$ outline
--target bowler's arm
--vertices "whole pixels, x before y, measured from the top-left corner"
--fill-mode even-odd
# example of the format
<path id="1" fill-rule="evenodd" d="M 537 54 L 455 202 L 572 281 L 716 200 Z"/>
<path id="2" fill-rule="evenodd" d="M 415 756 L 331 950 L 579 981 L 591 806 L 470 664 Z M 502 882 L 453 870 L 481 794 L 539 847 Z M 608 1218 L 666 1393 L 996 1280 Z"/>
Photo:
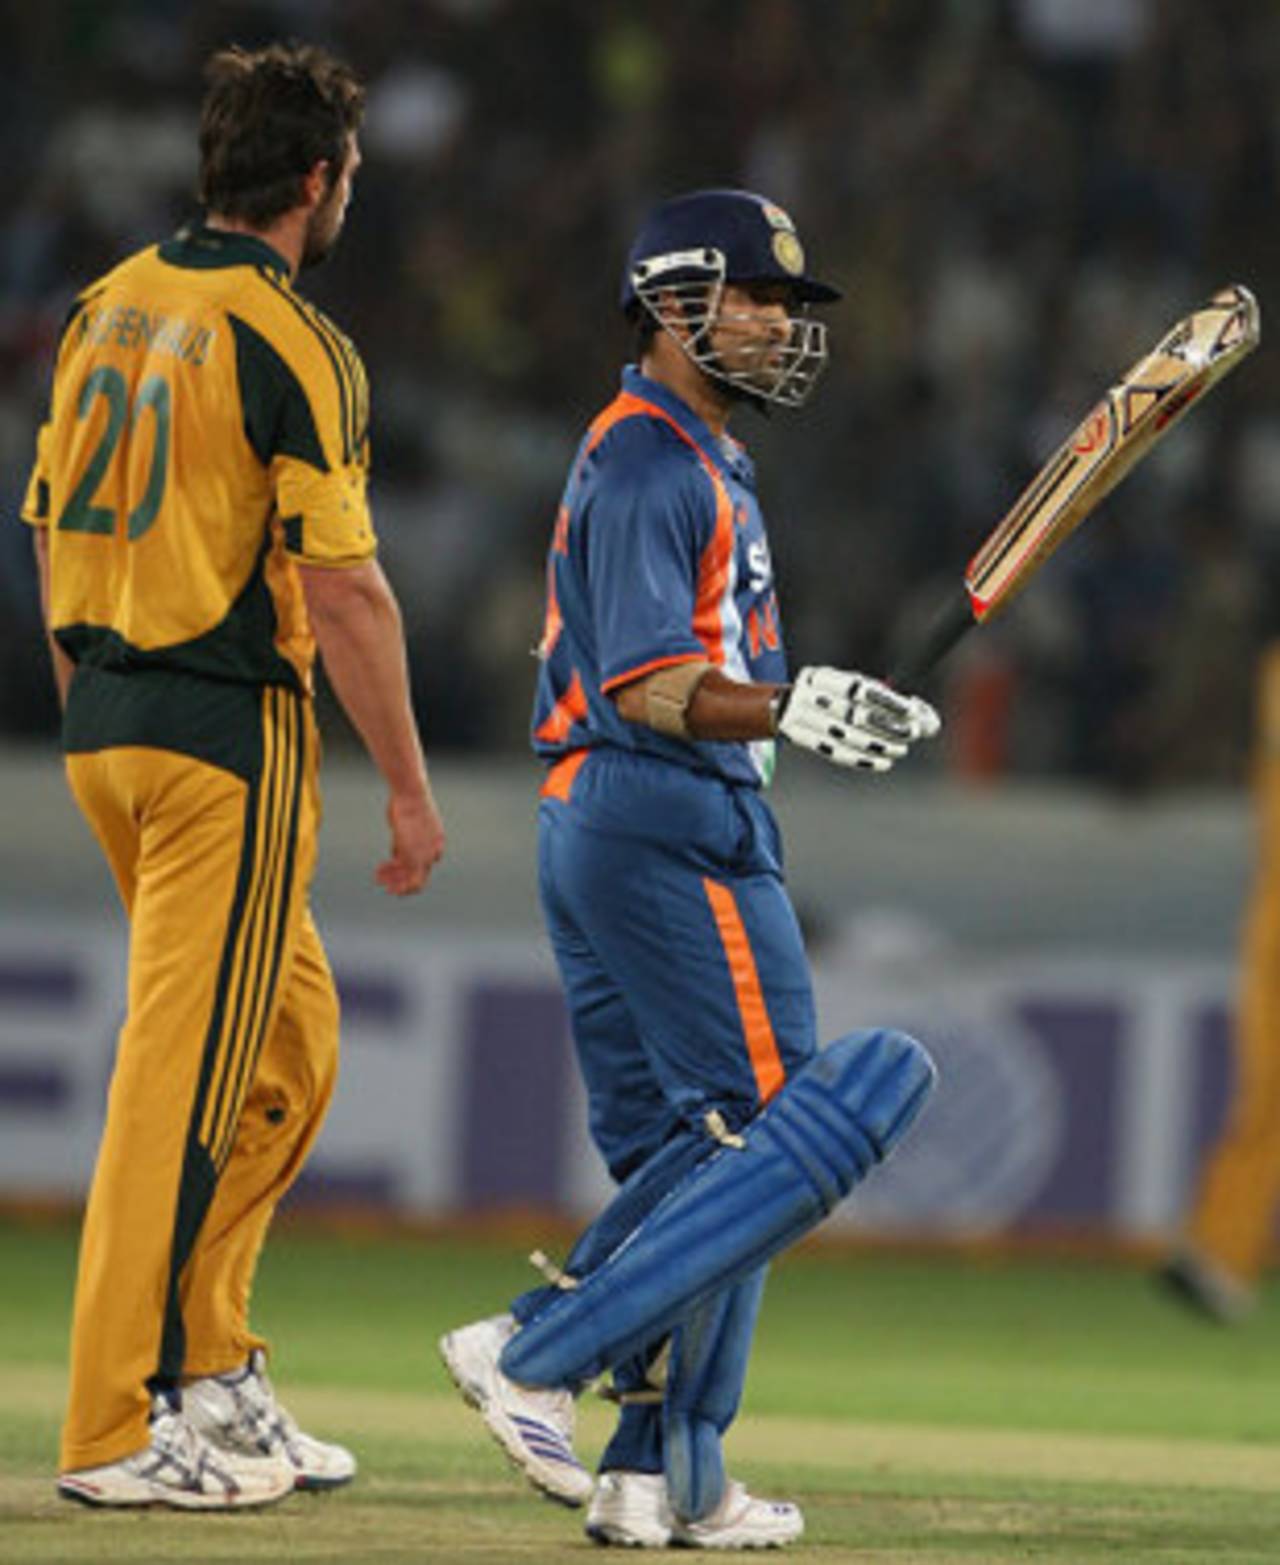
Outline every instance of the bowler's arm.
<path id="1" fill-rule="evenodd" d="M 309 617 L 330 684 L 388 787 L 387 819 L 391 832 L 391 855 L 376 871 L 377 881 L 392 895 L 406 895 L 421 890 L 444 851 L 444 828 L 430 786 L 426 762 L 412 710 L 402 620 L 396 598 L 377 561 L 370 560 L 355 566 L 334 569 L 298 564 Z"/>

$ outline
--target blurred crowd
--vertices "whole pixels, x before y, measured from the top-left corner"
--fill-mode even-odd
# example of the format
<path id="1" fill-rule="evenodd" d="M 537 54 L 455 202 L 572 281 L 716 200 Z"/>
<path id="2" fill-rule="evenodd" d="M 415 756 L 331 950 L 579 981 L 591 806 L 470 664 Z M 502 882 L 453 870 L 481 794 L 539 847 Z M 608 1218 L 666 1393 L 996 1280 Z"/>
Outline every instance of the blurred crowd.
<path id="1" fill-rule="evenodd" d="M 758 460 L 794 658 L 876 670 L 959 576 L 975 545 L 1095 398 L 1180 315 L 1231 280 L 1279 299 L 1280 8 L 1269 0 L 559 0 L 269 0 L 181 5 L 169 0 L 10 0 L 0 74 L 5 219 L 0 240 L 0 471 L 10 516 L 19 505 L 59 324 L 77 284 L 191 216 L 201 61 L 214 46 L 294 35 L 326 43 L 352 60 L 370 87 L 362 167 L 343 245 L 303 286 L 357 339 L 373 382 L 374 501 L 384 560 L 406 607 L 419 708 L 431 747 L 509 750 L 523 745 L 541 611 L 542 557 L 564 470 L 584 422 L 609 396 L 630 343 L 615 309 L 620 259 L 647 206 L 678 189 L 729 183 L 762 190 L 796 216 L 814 270 L 848 290 L 830 314 L 834 362 L 810 409 L 738 423 Z M 1252 668 L 1260 643 L 1280 627 L 1280 396 L 1265 347 L 1140 468 L 1010 613 L 961 645 L 938 681 L 950 738 L 936 762 L 965 777 L 1078 777 L 1119 789 L 1236 780 L 1244 769 Z M 6 632 L 0 644 L 0 733 L 53 731 L 25 529 L 1 529 Z"/>

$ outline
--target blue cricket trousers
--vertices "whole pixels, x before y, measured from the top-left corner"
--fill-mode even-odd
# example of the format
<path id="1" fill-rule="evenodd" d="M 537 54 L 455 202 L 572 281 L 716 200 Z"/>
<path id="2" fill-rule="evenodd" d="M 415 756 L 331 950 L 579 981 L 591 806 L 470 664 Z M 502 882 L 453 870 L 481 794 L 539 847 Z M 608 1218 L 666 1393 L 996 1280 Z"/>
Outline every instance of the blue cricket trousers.
<path id="1" fill-rule="evenodd" d="M 705 1134 L 707 1113 L 716 1112 L 730 1131 L 749 1119 L 817 1049 L 812 985 L 797 919 L 783 883 L 779 832 L 772 813 L 756 790 L 635 753 L 599 748 L 588 753 L 565 799 L 544 797 L 539 814 L 539 877 L 541 898 L 570 1013 L 573 1036 L 588 1097 L 591 1134 L 613 1176 L 621 1182 L 682 1128 Z"/>

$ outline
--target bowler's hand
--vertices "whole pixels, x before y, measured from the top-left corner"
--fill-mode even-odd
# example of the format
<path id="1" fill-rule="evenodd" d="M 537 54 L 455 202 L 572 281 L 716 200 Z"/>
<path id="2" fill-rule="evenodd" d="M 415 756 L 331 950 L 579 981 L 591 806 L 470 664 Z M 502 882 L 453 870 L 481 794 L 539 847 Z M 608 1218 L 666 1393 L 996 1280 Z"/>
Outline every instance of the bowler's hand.
<path id="1" fill-rule="evenodd" d="M 884 683 L 861 674 L 823 667 L 805 667 L 779 705 L 776 731 L 794 744 L 823 756 L 837 765 L 878 772 L 888 771 L 919 740 L 934 737 L 941 729 L 941 719 L 933 707 L 919 697 L 903 695 Z"/>
<path id="2" fill-rule="evenodd" d="M 421 891 L 444 852 L 445 834 L 442 820 L 431 794 L 409 796 L 392 796 L 388 802 L 387 819 L 391 837 L 390 857 L 376 868 L 375 879 L 388 894 L 399 897 L 415 894 Z"/>

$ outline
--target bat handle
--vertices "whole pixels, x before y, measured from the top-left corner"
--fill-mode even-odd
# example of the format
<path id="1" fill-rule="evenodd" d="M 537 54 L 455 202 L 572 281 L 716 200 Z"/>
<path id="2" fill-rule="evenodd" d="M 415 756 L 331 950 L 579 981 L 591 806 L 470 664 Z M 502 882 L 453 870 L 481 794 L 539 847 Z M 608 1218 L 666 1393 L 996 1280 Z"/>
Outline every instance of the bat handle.
<path id="1" fill-rule="evenodd" d="M 900 688 L 911 687 L 932 670 L 976 622 L 967 590 L 962 584 L 942 602 L 921 633 L 910 641 L 905 649 L 895 660 L 888 676 L 888 683 Z"/>

